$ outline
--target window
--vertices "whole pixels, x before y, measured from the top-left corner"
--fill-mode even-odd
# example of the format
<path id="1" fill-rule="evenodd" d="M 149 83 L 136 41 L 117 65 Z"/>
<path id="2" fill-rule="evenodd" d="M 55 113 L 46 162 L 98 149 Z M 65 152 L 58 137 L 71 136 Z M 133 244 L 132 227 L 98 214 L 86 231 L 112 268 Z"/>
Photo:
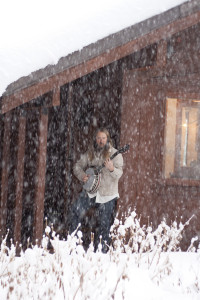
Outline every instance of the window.
<path id="1" fill-rule="evenodd" d="M 187 99 L 189 100 L 174 98 L 167 98 L 166 103 L 166 114 L 165 137 L 165 141 L 164 172 L 165 178 L 178 178 L 187 179 L 200 180 L 200 100 L 196 99 Z"/>

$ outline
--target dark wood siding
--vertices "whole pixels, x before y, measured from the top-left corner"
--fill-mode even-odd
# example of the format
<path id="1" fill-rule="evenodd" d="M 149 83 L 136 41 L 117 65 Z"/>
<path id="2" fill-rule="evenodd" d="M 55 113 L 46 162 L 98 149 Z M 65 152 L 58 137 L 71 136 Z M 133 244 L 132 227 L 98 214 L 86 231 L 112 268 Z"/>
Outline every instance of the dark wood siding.
<path id="1" fill-rule="evenodd" d="M 57 107 L 53 107 L 49 108 L 48 134 L 47 143 L 47 153 L 46 176 L 45 194 L 44 211 L 44 215 L 47 219 L 48 225 L 53 224 L 56 231 L 62 233 L 65 227 L 66 202 L 68 198 L 68 191 L 66 181 L 68 179 L 68 175 L 66 171 L 66 167 L 68 156 L 68 139 L 67 141 L 68 133 L 68 85 L 62 89 L 61 96 L 61 105 Z"/>
<path id="2" fill-rule="evenodd" d="M 199 25 L 196 25 L 172 37 L 167 43 L 167 61 L 165 66 L 161 68 L 144 69 L 129 71 L 125 73 L 122 107 L 122 116 L 121 141 L 127 142 L 129 136 L 132 146 L 130 152 L 125 157 L 126 168 L 125 169 L 124 180 L 121 184 L 121 191 L 122 195 L 120 203 L 122 212 L 124 213 L 135 207 L 144 224 L 151 222 L 155 228 L 164 218 L 169 225 L 173 220 L 184 223 L 193 216 L 189 226 L 186 226 L 183 235 L 182 249 L 187 249 L 193 236 L 199 236 L 200 228 L 200 185 L 199 181 L 175 180 L 165 180 L 163 174 L 164 142 L 165 117 L 166 96 L 177 97 L 178 98 L 197 95 L 199 100 L 200 94 L 200 81 L 199 62 L 200 56 L 199 47 Z"/>
<path id="3" fill-rule="evenodd" d="M 22 222 L 21 233 L 23 246 L 24 244 L 25 246 L 29 237 L 31 242 L 33 237 L 34 223 L 34 209 L 35 203 L 36 181 L 36 176 L 37 170 L 36 166 L 38 149 L 39 139 L 38 141 L 39 119 L 39 111 L 34 110 L 32 111 L 28 111 L 27 114 L 26 136 L 25 141 L 25 150 L 24 173 L 23 196 Z"/>
<path id="4" fill-rule="evenodd" d="M 9 157 L 8 184 L 7 207 L 7 213 L 6 228 L 9 229 L 9 234 L 8 239 L 14 236 L 14 229 L 13 225 L 14 223 L 15 203 L 16 180 L 16 167 L 17 161 L 16 156 L 17 158 L 18 142 L 18 133 L 19 121 L 18 114 L 12 113 L 11 122 L 10 144 L 10 149 L 9 151 L 10 155 Z"/>

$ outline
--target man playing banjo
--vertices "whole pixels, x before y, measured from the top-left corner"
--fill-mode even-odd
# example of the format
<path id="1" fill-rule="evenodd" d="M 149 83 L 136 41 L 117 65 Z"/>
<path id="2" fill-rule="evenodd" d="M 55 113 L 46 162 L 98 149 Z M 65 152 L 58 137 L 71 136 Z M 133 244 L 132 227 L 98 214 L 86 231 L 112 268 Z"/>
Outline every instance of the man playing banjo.
<path id="1" fill-rule="evenodd" d="M 104 128 L 99 128 L 94 137 L 93 142 L 86 153 L 84 153 L 74 166 L 73 170 L 74 174 L 83 184 L 84 191 L 81 193 L 80 198 L 83 202 L 83 212 L 81 211 L 81 206 L 76 210 L 77 214 L 79 211 L 79 217 L 76 213 L 77 218 L 75 223 L 80 223 L 85 211 L 90 209 L 91 207 L 95 207 L 98 227 L 95 233 L 94 239 L 95 251 L 99 242 L 99 237 L 102 237 L 103 252 L 107 252 L 108 249 L 106 245 L 110 245 L 110 238 L 109 236 L 110 228 L 113 223 L 115 215 L 117 199 L 119 198 L 118 187 L 118 182 L 123 173 L 123 158 L 121 154 L 113 147 L 109 132 Z"/>

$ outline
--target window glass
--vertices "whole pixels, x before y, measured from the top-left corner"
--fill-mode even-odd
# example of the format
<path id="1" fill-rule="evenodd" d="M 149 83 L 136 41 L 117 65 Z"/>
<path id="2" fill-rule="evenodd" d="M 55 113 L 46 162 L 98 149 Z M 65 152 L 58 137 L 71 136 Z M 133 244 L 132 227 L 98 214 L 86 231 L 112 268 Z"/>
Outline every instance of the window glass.
<path id="1" fill-rule="evenodd" d="M 196 99 L 190 99 L 186 100 L 173 98 L 167 98 L 166 105 L 166 115 L 165 138 L 165 164 L 164 172 L 165 178 L 182 178 L 193 179 L 200 180 L 200 111 L 200 100 Z"/>

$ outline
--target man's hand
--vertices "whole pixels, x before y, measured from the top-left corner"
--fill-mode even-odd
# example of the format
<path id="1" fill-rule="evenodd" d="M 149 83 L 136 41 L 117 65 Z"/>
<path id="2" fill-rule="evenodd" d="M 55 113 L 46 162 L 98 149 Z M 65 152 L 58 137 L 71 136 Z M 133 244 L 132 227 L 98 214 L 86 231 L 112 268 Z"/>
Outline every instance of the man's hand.
<path id="1" fill-rule="evenodd" d="M 107 169 L 111 172 L 115 171 L 114 170 L 114 167 L 112 159 L 111 161 L 109 157 L 108 159 L 105 160 L 104 164 Z"/>
<path id="2" fill-rule="evenodd" d="M 88 180 L 89 178 L 89 175 L 85 174 L 84 175 L 82 180 L 85 184 Z"/>

